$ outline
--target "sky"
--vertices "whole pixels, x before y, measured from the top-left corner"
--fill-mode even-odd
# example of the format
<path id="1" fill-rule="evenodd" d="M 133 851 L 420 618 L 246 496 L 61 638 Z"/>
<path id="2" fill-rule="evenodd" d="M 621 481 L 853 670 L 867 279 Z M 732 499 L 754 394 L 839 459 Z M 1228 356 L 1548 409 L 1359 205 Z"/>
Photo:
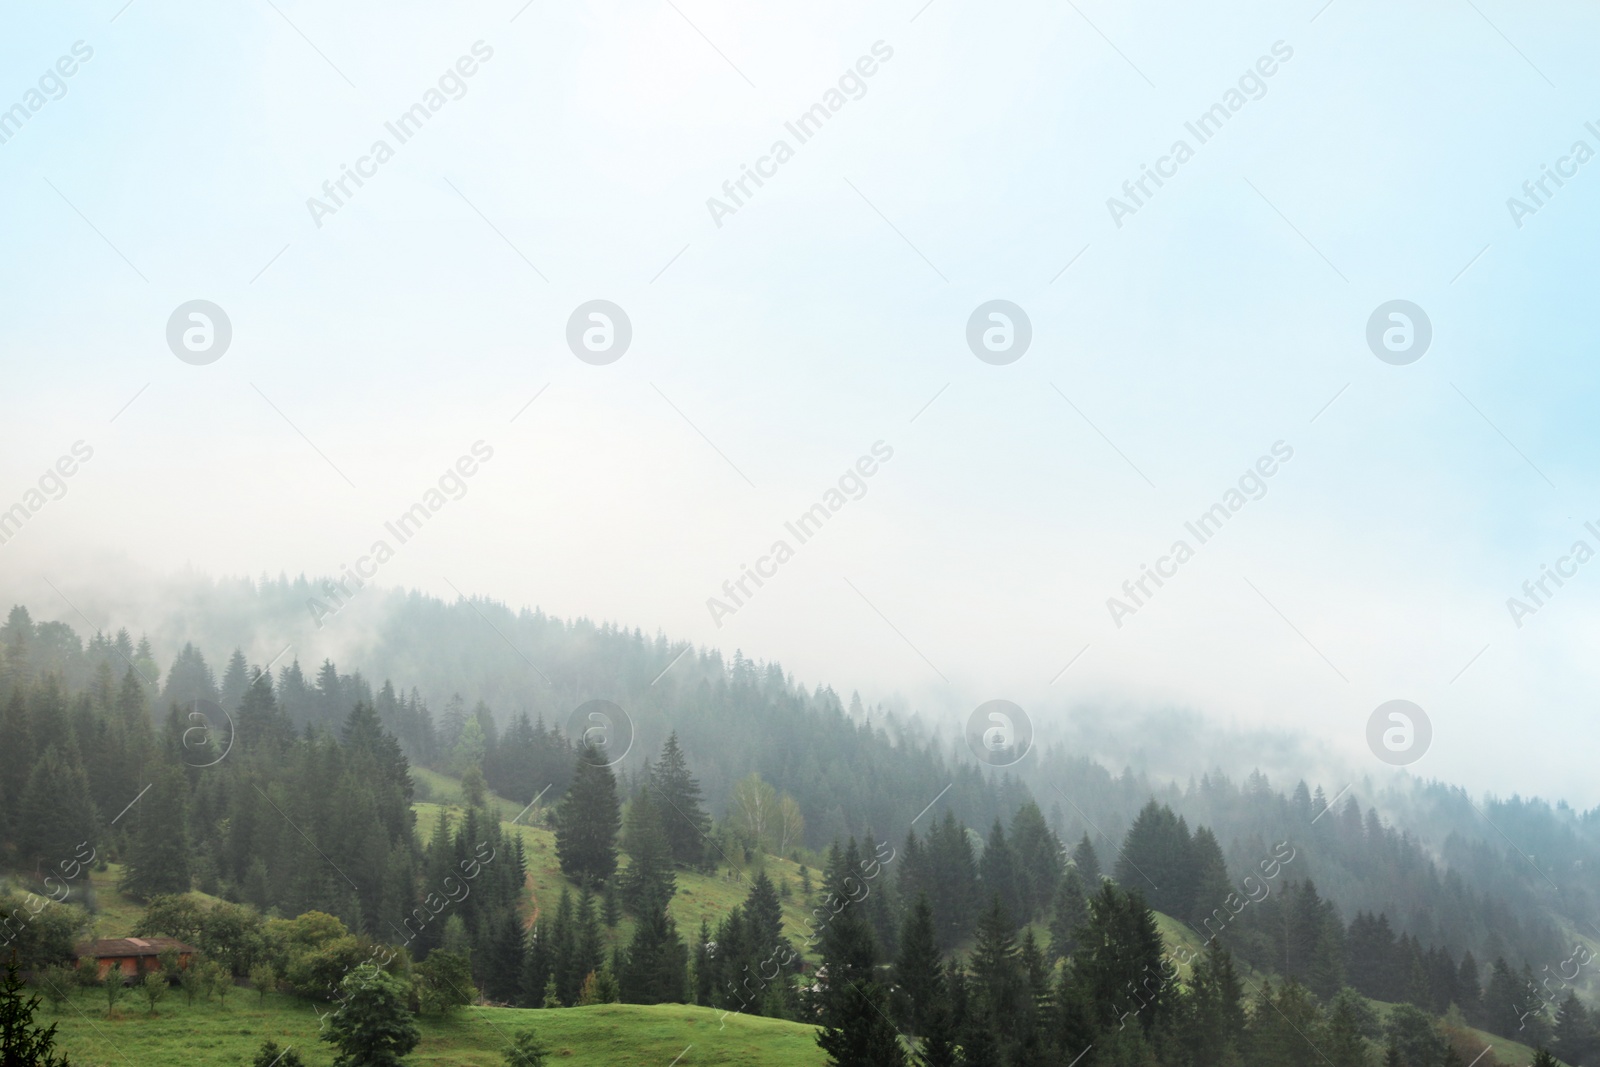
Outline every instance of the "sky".
<path id="1" fill-rule="evenodd" d="M 0 549 L 0 592 L 47 618 L 121 625 L 109 585 L 132 573 L 326 574 L 362 566 L 376 582 L 608 620 L 783 664 L 798 678 L 960 719 L 985 700 L 1011 699 L 1041 723 L 1175 707 L 1230 727 L 1286 730 L 1378 771 L 1368 727 L 1386 701 L 1413 701 L 1432 731 L 1408 770 L 1485 790 L 1600 802 L 1586 756 L 1600 677 L 1593 650 L 1600 566 L 1572 546 L 1600 551 L 1590 305 L 1600 172 L 1593 9 L 1484 0 L 1225 5 L 902 2 L 735 5 L 707 0 L 316 5 L 292 0 L 213 4 L 112 0 L 0 9 L 0 509 L 25 509 Z M 982 346 L 990 301 L 1021 309 L 1031 338 L 996 355 Z M 314 628 L 309 607 L 302 660 L 338 644 L 340 619 Z M 1203 542 L 1186 526 L 1220 503 L 1228 518 Z M 820 503 L 829 517 L 803 541 L 786 526 Z M 419 503 L 426 515 L 403 541 L 387 527 Z"/>

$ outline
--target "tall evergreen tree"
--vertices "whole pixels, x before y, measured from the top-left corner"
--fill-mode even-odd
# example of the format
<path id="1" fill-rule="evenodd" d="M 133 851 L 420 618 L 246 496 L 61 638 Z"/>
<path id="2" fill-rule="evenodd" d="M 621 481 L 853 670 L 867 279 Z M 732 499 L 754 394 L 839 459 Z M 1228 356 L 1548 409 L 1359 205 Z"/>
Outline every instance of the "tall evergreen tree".
<path id="1" fill-rule="evenodd" d="M 1019 807 L 1011 821 L 1009 836 L 1021 885 L 1021 905 L 1026 913 L 1018 918 L 1024 923 L 1040 916 L 1051 906 L 1063 868 L 1061 843 L 1050 829 L 1037 804 L 1030 800 Z"/>
<path id="2" fill-rule="evenodd" d="M 1191 838 L 1185 822 L 1168 808 L 1151 800 L 1141 811 L 1128 831 L 1119 854 L 1115 878 L 1124 887 L 1139 887 L 1141 892 L 1148 891 L 1150 904 L 1155 910 L 1182 918 L 1189 916 L 1194 905 L 1196 887 Z"/>
<path id="3" fill-rule="evenodd" d="M 158 771 L 148 793 L 130 813 L 133 840 L 119 888 L 138 898 L 147 899 L 162 894 L 187 892 L 190 888 L 189 843 L 187 823 L 187 781 L 179 767 L 168 765 Z"/>
<path id="4" fill-rule="evenodd" d="M 1074 848 L 1072 856 L 1073 865 L 1077 868 L 1087 893 L 1091 895 L 1098 892 L 1102 875 L 1102 871 L 1096 851 L 1087 833 L 1084 833 L 1081 839 Z"/>
<path id="5" fill-rule="evenodd" d="M 1017 868 L 1016 860 L 999 819 L 995 819 L 979 864 L 980 885 L 984 894 L 997 900 L 1015 930 L 1027 921 L 1024 887 Z"/>
<path id="6" fill-rule="evenodd" d="M 905 1050 L 886 1013 L 886 997 L 881 987 L 870 980 L 862 984 L 853 983 L 839 993 L 831 1024 L 825 1025 L 815 1040 L 828 1056 L 830 1067 L 905 1067 L 907 1060 Z"/>
<path id="7" fill-rule="evenodd" d="M 928 873 L 924 887 L 934 910 L 935 926 L 941 949 L 948 951 L 971 932 L 979 898 L 977 867 L 966 829 L 957 822 L 952 812 L 947 809 L 943 820 L 931 828 L 928 835 L 925 866 Z"/>
<path id="8" fill-rule="evenodd" d="M 1050 937 L 1048 957 L 1053 962 L 1071 955 L 1075 950 L 1078 930 L 1087 919 L 1086 893 L 1077 868 L 1073 866 L 1068 868 L 1060 880 L 1055 896 L 1053 910 L 1049 927 Z"/>
<path id="9" fill-rule="evenodd" d="M 896 1001 L 896 1016 L 907 1030 L 916 1035 L 927 1035 L 933 1023 L 934 1012 L 942 1005 L 945 996 L 943 963 L 936 939 L 932 909 L 925 894 L 919 894 L 907 915 L 901 932 L 898 958 L 895 964 L 894 976 L 898 994 Z"/>
<path id="10" fill-rule="evenodd" d="M 624 845 L 630 855 L 630 862 L 620 875 L 620 896 L 623 906 L 632 914 L 639 915 L 657 899 L 670 900 L 677 890 L 672 865 L 672 856 L 663 830 L 661 814 L 648 787 L 639 793 L 629 805 L 625 821 Z"/>
<path id="11" fill-rule="evenodd" d="M 72 858 L 80 845 L 95 839 L 97 818 L 86 775 L 73 750 L 62 751 L 52 744 L 33 765 L 18 810 L 18 835 L 23 856 L 33 863 L 49 868 Z"/>
<path id="12" fill-rule="evenodd" d="M 703 806 L 701 787 L 691 773 L 675 731 L 668 736 L 659 758 L 649 771 L 649 785 L 660 801 L 661 819 L 668 849 L 674 861 L 685 866 L 697 866 L 702 862 L 707 850 L 707 834 L 711 821 Z"/>
<path id="13" fill-rule="evenodd" d="M 562 873 L 582 886 L 597 887 L 604 884 L 615 872 L 617 865 L 616 839 L 621 820 L 614 775 L 593 746 L 585 746 L 578 754 L 572 781 L 557 810 L 556 850 Z"/>
<path id="14" fill-rule="evenodd" d="M 652 1004 L 667 1002 L 684 1002 L 688 1000 L 687 951 L 668 912 L 666 898 L 657 892 L 645 901 L 632 938 L 622 958 L 617 976 L 622 1001 L 626 1003 Z"/>

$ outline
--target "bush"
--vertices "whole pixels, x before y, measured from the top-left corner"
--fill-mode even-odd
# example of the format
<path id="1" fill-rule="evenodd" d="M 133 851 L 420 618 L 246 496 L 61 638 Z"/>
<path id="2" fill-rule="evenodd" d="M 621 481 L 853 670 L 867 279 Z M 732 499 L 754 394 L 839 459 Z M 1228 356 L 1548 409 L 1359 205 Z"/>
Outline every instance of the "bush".
<path id="1" fill-rule="evenodd" d="M 431 1009 L 445 1015 L 458 1006 L 472 1003 L 477 994 L 473 987 L 469 960 L 466 955 L 444 950 L 435 950 L 416 968 L 420 999 L 425 1010 Z"/>
<path id="2" fill-rule="evenodd" d="M 539 1041 L 535 1032 L 531 1030 L 522 1030 L 515 1035 L 511 1044 L 505 1047 L 502 1052 L 506 1067 L 544 1067 L 546 1057 L 550 1050 Z"/>
<path id="3" fill-rule="evenodd" d="M 97 963 L 93 958 L 86 958 L 80 959 L 75 969 L 75 983 L 82 988 L 92 988 L 100 984 L 99 968 Z"/>
<path id="4" fill-rule="evenodd" d="M 269 1038 L 263 1044 L 252 1063 L 252 1067 L 304 1067 L 304 1063 L 298 1053 L 293 1050 L 292 1046 L 281 1051 L 275 1042 Z"/>

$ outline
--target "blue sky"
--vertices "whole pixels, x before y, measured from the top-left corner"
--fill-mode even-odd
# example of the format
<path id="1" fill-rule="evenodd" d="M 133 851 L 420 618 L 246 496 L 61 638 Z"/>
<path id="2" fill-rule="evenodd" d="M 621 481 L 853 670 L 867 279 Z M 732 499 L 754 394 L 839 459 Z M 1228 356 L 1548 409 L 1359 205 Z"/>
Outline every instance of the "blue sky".
<path id="1" fill-rule="evenodd" d="M 697 0 L 604 4 L 184 4 L 119 1 L 0 11 L 0 108 L 20 100 L 80 40 L 94 54 L 0 151 L 4 383 L 0 396 L 0 507 L 9 506 L 81 438 L 96 454 L 0 553 L 0 588 L 69 619 L 40 580 L 48 576 L 97 621 L 123 621 L 93 587 L 121 569 L 328 573 L 352 561 L 479 439 L 496 454 L 379 579 L 453 596 L 452 588 L 630 624 L 781 661 L 800 676 L 958 716 L 984 699 L 1011 698 L 1043 717 L 1175 704 L 1233 724 L 1303 729 L 1331 752 L 1366 761 L 1364 723 L 1383 700 L 1414 699 L 1434 721 L 1433 749 L 1412 769 L 1487 788 L 1600 800 L 1582 754 L 1599 685 L 1592 653 L 1600 564 L 1586 566 L 1518 630 L 1504 603 L 1600 517 L 1588 315 L 1600 161 L 1591 162 L 1517 228 L 1505 204 L 1597 121 L 1592 11 L 1483 2 L 1186 5 L 904 3 L 743 6 Z M 1295 456 L 1144 608 L 1117 628 L 1105 603 L 1281 439 Z M 716 626 L 705 604 L 880 439 L 895 457 L 735 615 Z M 1120 229 L 1106 205 L 1280 41 L 1293 57 Z M 893 57 L 720 228 L 706 205 L 881 42 Z M 319 228 L 306 205 L 481 42 L 494 54 Z M 981 363 L 965 345 L 967 316 L 991 298 L 1017 302 L 1032 320 L 1032 347 L 1006 367 Z M 590 299 L 614 300 L 631 317 L 632 347 L 607 367 L 580 362 L 564 342 L 568 315 Z M 1433 324 L 1432 347 L 1408 367 L 1381 363 L 1365 345 L 1367 317 L 1393 298 L 1420 304 Z M 164 339 L 173 309 L 198 298 L 226 309 L 233 344 L 208 367 L 180 362 Z M 305 659 L 340 650 L 338 621 L 301 636 Z"/>

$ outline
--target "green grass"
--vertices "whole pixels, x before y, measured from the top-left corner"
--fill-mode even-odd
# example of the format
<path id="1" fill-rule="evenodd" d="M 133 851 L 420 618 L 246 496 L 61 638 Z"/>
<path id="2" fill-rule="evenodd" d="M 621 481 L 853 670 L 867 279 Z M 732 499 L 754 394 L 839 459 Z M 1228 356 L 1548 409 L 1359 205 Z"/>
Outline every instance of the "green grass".
<path id="1" fill-rule="evenodd" d="M 546 1011 L 505 1008 L 466 1008 L 445 1019 L 430 1014 L 417 1019 L 424 1039 L 407 1063 L 499 1067 L 501 1050 L 517 1030 L 532 1027 L 552 1052 L 550 1063 L 570 1067 L 666 1067 L 681 1055 L 680 1067 L 820 1067 L 825 1061 L 810 1026 L 680 1005 L 609 1005 Z M 95 991 L 80 992 L 59 1015 L 42 1008 L 42 1021 L 59 1023 L 58 1044 L 78 1067 L 158 1067 L 180 1062 L 186 1067 L 236 1067 L 250 1062 L 264 1040 L 271 1037 L 280 1047 L 293 1045 L 309 1065 L 331 1064 L 335 1049 L 318 1039 L 319 1017 L 309 1002 L 271 994 L 262 1007 L 255 993 L 241 989 L 229 998 L 227 1009 L 198 1001 L 190 1007 L 174 989 L 151 1018 L 142 999 L 129 989 L 114 1019 L 106 1019 L 104 998 Z"/>
<path id="2" fill-rule="evenodd" d="M 561 875 L 556 854 L 554 832 L 539 825 L 527 825 L 540 819 L 540 809 L 535 809 L 514 825 L 511 821 L 523 811 L 516 803 L 495 796 L 490 803 L 500 812 L 502 826 L 522 838 L 528 869 L 528 915 L 554 914 L 563 887 L 578 895 L 578 888 Z M 709 875 L 680 869 L 676 871 L 677 892 L 669 908 L 686 943 L 696 937 L 703 918 L 713 931 L 733 907 L 744 904 L 757 869 L 747 868 L 737 881 L 730 879 L 726 868 Z M 786 880 L 790 888 L 789 900 L 783 902 L 784 931 L 797 949 L 802 949 L 811 929 L 807 922 L 811 909 L 803 899 L 798 863 L 769 856 L 764 859 L 764 871 L 781 891 Z M 426 843 L 434 833 L 441 808 L 449 813 L 454 826 L 466 815 L 460 803 L 439 802 L 415 803 L 418 839 Z M 451 798 L 460 792 L 455 779 L 426 771 L 436 799 Z M 625 917 L 608 941 L 626 943 L 632 932 L 632 921 Z M 820 880 L 820 871 L 811 870 L 814 896 Z M 627 868 L 627 855 L 620 855 L 621 868 Z M 814 962 L 814 953 L 803 953 Z"/>

